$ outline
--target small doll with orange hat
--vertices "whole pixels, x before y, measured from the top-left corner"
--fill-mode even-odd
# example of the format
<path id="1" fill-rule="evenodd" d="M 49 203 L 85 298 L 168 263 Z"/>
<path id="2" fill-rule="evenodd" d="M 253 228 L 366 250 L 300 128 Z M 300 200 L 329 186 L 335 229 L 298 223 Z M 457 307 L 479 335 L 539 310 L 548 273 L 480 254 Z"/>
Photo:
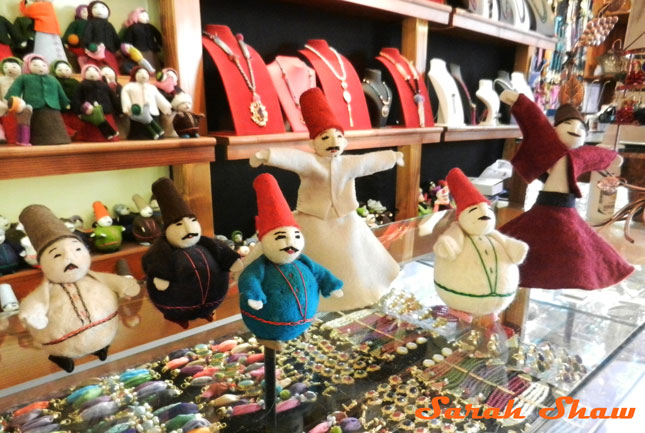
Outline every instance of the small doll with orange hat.
<path id="1" fill-rule="evenodd" d="M 243 267 L 238 255 L 223 242 L 202 235 L 201 226 L 195 215 L 182 198 L 170 178 L 161 178 L 153 183 L 152 189 L 161 209 L 164 226 L 164 235 L 156 239 L 142 259 L 142 265 L 147 277 L 147 287 L 150 298 L 154 304 L 163 314 L 165 319 L 187 328 L 190 320 L 201 318 L 211 321 L 214 311 L 224 299 L 229 287 L 229 270 L 235 271 Z"/>
<path id="2" fill-rule="evenodd" d="M 528 248 L 527 244 L 502 234 L 495 229 L 495 215 L 487 200 L 473 185 L 459 168 L 452 168 L 447 177 L 447 183 L 457 205 L 456 219 L 437 240 L 434 246 L 435 259 L 434 280 L 435 287 L 440 297 L 453 311 L 453 315 L 470 322 L 473 316 L 482 316 L 491 315 L 496 319 L 496 314 L 504 310 L 512 301 L 517 291 L 519 280 L 518 266 L 525 258 Z"/>
<path id="3" fill-rule="evenodd" d="M 299 336 L 309 328 L 317 311 L 320 296 L 339 298 L 343 296 L 343 283 L 329 271 L 302 253 L 305 246 L 305 238 L 291 212 L 274 177 L 265 173 L 256 178 L 253 185 L 257 195 L 258 213 L 256 220 L 256 227 L 262 248 L 264 254 L 247 266 L 239 277 L 240 307 L 244 323 L 266 346 L 275 349 L 280 349 L 283 341 L 290 340 Z"/>
<path id="4" fill-rule="evenodd" d="M 118 225 L 114 225 L 111 217 L 105 205 L 99 201 L 95 201 L 93 204 L 93 208 L 96 220 L 92 233 L 90 236 L 94 241 L 94 246 L 98 251 L 108 253 L 118 251 L 121 246 L 123 238 L 122 232 L 125 231 L 125 227 Z"/>
<path id="5" fill-rule="evenodd" d="M 308 242 L 308 254 L 312 259 L 326 268 L 344 282 L 344 296 L 342 300 L 333 297 L 320 299 L 320 310 L 325 311 L 335 311 L 361 308 L 376 303 L 389 289 L 390 284 L 398 275 L 400 267 L 356 212 L 358 205 L 354 179 L 404 164 L 402 153 L 388 150 L 358 155 L 342 155 L 348 144 L 342 127 L 337 120 L 322 91 L 318 87 L 305 91 L 300 98 L 302 113 L 312 141 L 313 153 L 290 149 L 269 149 L 260 151 L 251 157 L 250 164 L 255 167 L 264 164 L 295 172 L 300 178 L 297 207 L 295 218 Z"/>
<path id="6" fill-rule="evenodd" d="M 526 242 L 530 248 L 526 261 L 520 268 L 520 285 L 524 287 L 551 289 L 575 288 L 591 290 L 607 287 L 622 281 L 634 271 L 634 267 L 628 263 L 580 217 L 575 208 L 575 199 L 582 196 L 576 182 L 579 176 L 590 171 L 607 169 L 611 164 L 620 165 L 622 158 L 615 152 L 604 148 L 584 145 L 586 129 L 582 115 L 571 103 L 564 103 L 556 110 L 554 128 L 537 105 L 524 96 L 511 91 L 504 91 L 499 98 L 511 106 L 511 111 L 521 129 L 523 137 L 522 145 L 511 161 L 514 168 L 527 183 L 539 179 L 545 182 L 533 208 L 499 228 L 504 233 Z"/>

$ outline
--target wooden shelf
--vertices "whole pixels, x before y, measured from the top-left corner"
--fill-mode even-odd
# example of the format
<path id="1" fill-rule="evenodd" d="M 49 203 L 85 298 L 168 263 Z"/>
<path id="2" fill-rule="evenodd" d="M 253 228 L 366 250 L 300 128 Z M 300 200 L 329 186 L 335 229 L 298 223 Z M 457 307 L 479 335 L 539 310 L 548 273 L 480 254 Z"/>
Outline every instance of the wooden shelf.
<path id="1" fill-rule="evenodd" d="M 168 139 L 145 141 L 127 141 L 96 143 L 76 143 L 61 145 L 23 147 L 19 146 L 0 146 L 0 179 L 9 179 L 75 173 L 174 165 L 215 161 L 214 149 L 215 139 L 208 137 L 192 139 Z"/>
<path id="2" fill-rule="evenodd" d="M 353 131 L 348 131 L 345 135 L 349 143 L 348 150 L 388 147 L 395 147 L 416 144 L 440 142 L 443 127 L 413 128 L 393 128 L 387 128 Z M 283 147 L 296 148 L 302 150 L 311 150 L 308 133 L 291 133 L 244 136 L 235 136 L 218 133 L 211 134 L 216 138 L 218 146 L 224 146 L 227 160 L 247 159 L 257 151 L 270 147 Z"/>
<path id="3" fill-rule="evenodd" d="M 552 50 L 555 48 L 556 41 L 554 37 L 548 37 L 533 31 L 525 31 L 517 28 L 509 24 L 486 18 L 469 12 L 463 9 L 455 8 L 451 16 L 451 20 L 450 25 L 456 29 L 479 35 L 486 35 L 496 39 L 506 40 L 514 43 Z"/>
<path id="4" fill-rule="evenodd" d="M 517 138 L 521 137 L 521 131 L 517 125 L 501 125 L 497 126 L 475 126 L 453 127 L 447 127 L 442 138 L 444 142 L 467 141 L 500 139 L 513 138 Z"/>
<path id="5" fill-rule="evenodd" d="M 141 258 L 149 247 L 136 244 L 125 243 L 119 251 L 105 254 L 97 253 L 92 253 L 92 264 L 91 269 L 96 271 L 116 273 L 116 262 L 120 259 L 126 259 L 134 277 L 138 279 L 144 279 L 144 274 L 141 265 Z M 0 276 L 0 284 L 6 283 L 11 285 L 14 292 L 19 300 L 23 298 L 42 282 L 43 275 L 40 269 L 35 269 L 31 268 L 18 271 L 17 273 Z"/>

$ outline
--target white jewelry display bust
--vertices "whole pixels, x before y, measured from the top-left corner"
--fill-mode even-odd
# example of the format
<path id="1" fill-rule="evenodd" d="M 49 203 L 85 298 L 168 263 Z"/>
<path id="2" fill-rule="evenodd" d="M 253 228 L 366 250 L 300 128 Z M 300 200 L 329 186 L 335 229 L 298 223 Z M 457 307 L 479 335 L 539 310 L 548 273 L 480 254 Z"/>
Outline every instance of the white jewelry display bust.
<path id="1" fill-rule="evenodd" d="M 523 73 L 515 71 L 511 75 L 511 83 L 514 89 L 518 92 L 527 96 L 530 100 L 534 102 L 535 100 L 533 93 Z"/>
<path id="2" fill-rule="evenodd" d="M 448 71 L 444 60 L 435 58 L 430 60 L 430 66 L 428 76 L 433 86 L 439 102 L 438 116 L 437 123 L 453 127 L 458 127 L 465 126 L 463 109 L 461 100 L 456 83 Z"/>
<path id="3" fill-rule="evenodd" d="M 500 105 L 500 101 L 499 97 L 493 88 L 493 81 L 491 80 L 483 79 L 479 81 L 479 88 L 476 93 L 476 95 L 485 105 L 487 112 L 486 118 L 478 124 L 482 126 L 498 126 L 498 119 L 497 121 Z"/>

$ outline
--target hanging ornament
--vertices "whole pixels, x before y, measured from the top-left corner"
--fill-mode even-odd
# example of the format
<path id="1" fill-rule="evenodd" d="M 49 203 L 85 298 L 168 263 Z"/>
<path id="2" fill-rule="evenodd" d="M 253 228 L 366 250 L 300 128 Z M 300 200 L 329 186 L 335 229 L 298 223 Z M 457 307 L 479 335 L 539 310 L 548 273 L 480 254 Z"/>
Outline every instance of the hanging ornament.
<path id="1" fill-rule="evenodd" d="M 569 103 L 577 107 L 581 104 L 584 97 L 584 89 L 580 81 L 574 76 L 573 76 L 563 83 L 560 89 L 558 99 L 561 104 L 565 104 Z"/>

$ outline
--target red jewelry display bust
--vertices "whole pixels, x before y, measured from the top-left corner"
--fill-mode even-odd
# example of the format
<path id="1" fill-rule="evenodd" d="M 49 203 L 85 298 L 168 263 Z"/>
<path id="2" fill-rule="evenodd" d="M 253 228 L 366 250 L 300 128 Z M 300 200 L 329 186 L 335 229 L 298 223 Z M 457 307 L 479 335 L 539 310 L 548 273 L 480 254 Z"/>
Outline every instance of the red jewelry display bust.
<path id="1" fill-rule="evenodd" d="M 316 86 L 316 78 L 315 71 L 297 57 L 277 56 L 275 60 L 267 66 L 272 80 L 285 115 L 291 126 L 291 130 L 295 132 L 307 132 L 308 130 L 304 122 L 299 102 L 300 95 L 305 91 Z"/>
<path id="2" fill-rule="evenodd" d="M 320 84 L 328 102 L 334 114 L 345 130 L 351 130 L 372 129 L 366 100 L 362 88 L 361 80 L 350 62 L 343 56 L 339 54 L 324 40 L 307 40 L 306 48 L 299 51 L 309 62 L 315 70 Z M 342 59 L 342 65 L 338 62 Z M 329 64 L 334 69 L 330 69 Z"/>
<path id="3" fill-rule="evenodd" d="M 392 77 L 395 84 L 402 109 L 403 115 L 403 122 L 406 127 L 430 127 L 434 126 L 434 122 L 433 115 L 429 100 L 428 90 L 423 79 L 423 75 L 411 69 L 411 66 L 408 60 L 400 54 L 399 50 L 395 48 L 383 48 L 379 53 L 383 53 L 375 58 L 384 65 Z M 419 107 L 414 99 L 422 98 L 423 118 L 419 115 Z M 418 79 L 414 78 L 416 72 Z M 421 120 L 425 120 L 422 125 Z"/>
<path id="4" fill-rule="evenodd" d="M 203 45 L 214 62 L 220 74 L 227 97 L 235 131 L 235 135 L 251 135 L 281 133 L 285 132 L 279 101 L 272 81 L 266 66 L 262 58 L 253 48 L 238 40 L 229 27 L 222 25 L 207 25 L 204 32 L 218 38 L 221 42 L 221 47 L 210 37 L 205 35 L 202 39 Z M 230 58 L 223 47 L 230 50 L 237 60 Z M 248 50 L 249 60 L 245 56 L 242 45 Z"/>

